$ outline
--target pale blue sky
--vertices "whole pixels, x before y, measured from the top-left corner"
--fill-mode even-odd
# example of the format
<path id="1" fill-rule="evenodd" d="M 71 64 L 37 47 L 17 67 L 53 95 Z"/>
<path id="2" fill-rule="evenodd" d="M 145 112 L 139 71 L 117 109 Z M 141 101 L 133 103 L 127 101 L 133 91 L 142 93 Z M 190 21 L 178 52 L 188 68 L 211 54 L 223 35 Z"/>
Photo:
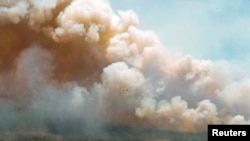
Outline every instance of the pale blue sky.
<path id="1" fill-rule="evenodd" d="M 140 28 L 148 30 L 153 30 L 164 44 L 165 45 L 181 52 L 184 54 L 191 54 L 196 58 L 216 60 L 225 60 L 240 63 L 240 65 L 245 66 L 250 65 L 250 0 L 110 0 L 111 6 L 115 12 L 122 10 L 126 10 L 130 9 L 137 13 L 140 23 Z"/>

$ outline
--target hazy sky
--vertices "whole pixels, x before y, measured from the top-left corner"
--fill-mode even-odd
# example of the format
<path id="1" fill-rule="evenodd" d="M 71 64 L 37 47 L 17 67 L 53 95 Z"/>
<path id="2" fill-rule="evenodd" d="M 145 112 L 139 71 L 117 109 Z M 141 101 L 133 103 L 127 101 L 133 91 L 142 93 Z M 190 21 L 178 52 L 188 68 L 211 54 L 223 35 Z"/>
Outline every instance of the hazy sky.
<path id="1" fill-rule="evenodd" d="M 110 0 L 112 8 L 116 11 L 130 9 L 137 13 L 140 23 L 140 28 L 154 31 L 165 45 L 180 51 L 186 54 L 190 54 L 197 58 L 217 60 L 225 60 L 239 64 L 246 67 L 250 62 L 250 7 L 249 9 L 250 1 L 246 0 L 206 0 L 202 1 L 198 0 L 128 0 Z"/>

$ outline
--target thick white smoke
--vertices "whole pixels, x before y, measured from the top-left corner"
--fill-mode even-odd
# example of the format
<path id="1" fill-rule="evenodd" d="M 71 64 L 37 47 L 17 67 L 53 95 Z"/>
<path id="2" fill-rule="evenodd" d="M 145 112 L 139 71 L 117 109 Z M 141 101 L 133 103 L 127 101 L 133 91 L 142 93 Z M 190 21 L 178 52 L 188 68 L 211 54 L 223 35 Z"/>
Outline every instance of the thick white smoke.
<path id="1" fill-rule="evenodd" d="M 45 0 L 41 1 L 33 0 L 12 0 L 6 1 L 0 0 L 0 118 L 0 129 L 24 128 L 33 129 L 55 130 L 63 132 L 63 122 L 68 121 L 79 129 L 86 130 L 96 128 L 106 123 L 125 124 L 136 126 L 187 132 L 197 132 L 206 130 L 207 124 L 223 123 L 228 124 L 248 123 L 250 113 L 248 109 L 250 105 L 248 101 L 249 86 L 250 82 L 248 78 L 243 79 L 237 78 L 230 68 L 221 63 L 204 60 L 197 60 L 189 56 L 181 56 L 163 46 L 153 32 L 141 30 L 138 26 L 139 22 L 135 13 L 131 11 L 124 11 L 117 14 L 113 12 L 108 2 L 104 0 Z"/>

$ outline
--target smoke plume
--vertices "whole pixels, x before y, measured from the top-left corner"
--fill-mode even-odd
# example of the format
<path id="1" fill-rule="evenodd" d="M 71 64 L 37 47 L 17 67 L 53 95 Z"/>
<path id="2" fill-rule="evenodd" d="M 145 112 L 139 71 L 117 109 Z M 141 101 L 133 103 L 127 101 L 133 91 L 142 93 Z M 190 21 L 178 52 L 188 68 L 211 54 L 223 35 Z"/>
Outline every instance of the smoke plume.
<path id="1" fill-rule="evenodd" d="M 179 55 L 175 52 L 163 46 L 153 32 L 140 30 L 137 15 L 132 11 L 122 11 L 117 14 L 112 11 L 108 1 L 102 0 L 10 0 L 6 1 L 0 0 L 0 7 L 0 126 L 0 130 L 17 129 L 33 129 L 54 130 L 64 133 L 64 129 L 72 130 L 76 126 L 84 131 L 95 129 L 105 123 L 124 124 L 132 126 L 153 128 L 185 132 L 196 132 L 205 131 L 208 124 L 247 124 L 250 114 L 249 108 L 250 79 L 238 77 L 225 63 L 206 60 L 197 60 L 188 55 Z"/>

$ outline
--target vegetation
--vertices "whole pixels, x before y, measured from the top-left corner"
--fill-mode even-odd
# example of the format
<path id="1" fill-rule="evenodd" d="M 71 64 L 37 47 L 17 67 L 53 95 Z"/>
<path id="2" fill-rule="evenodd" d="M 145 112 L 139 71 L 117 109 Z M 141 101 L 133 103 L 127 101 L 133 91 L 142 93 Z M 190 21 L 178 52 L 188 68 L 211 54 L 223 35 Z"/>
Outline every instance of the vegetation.
<path id="1" fill-rule="evenodd" d="M 127 126 L 115 126 L 111 125 L 113 126 L 106 126 L 101 129 L 98 133 L 94 134 L 88 134 L 84 133 L 80 134 L 67 134 L 67 135 L 50 132 L 38 131 L 29 131 L 25 130 L 13 131 L 2 131 L 0 134 L 0 141 L 206 141 L 207 137 L 206 133 L 199 133 L 195 134 L 187 133 L 182 133 L 166 131 L 140 128 L 136 128 Z"/>

